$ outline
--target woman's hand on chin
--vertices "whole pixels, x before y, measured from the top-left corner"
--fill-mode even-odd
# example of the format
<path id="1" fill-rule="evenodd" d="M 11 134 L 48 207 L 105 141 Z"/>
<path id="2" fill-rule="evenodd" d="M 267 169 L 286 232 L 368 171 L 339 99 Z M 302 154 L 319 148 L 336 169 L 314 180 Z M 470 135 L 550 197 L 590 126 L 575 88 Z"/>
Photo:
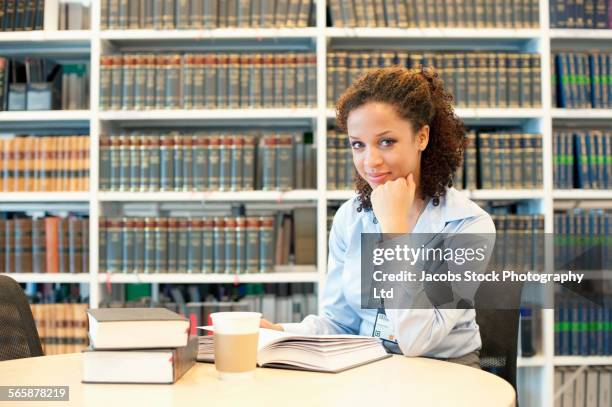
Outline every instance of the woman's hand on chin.
<path id="1" fill-rule="evenodd" d="M 416 186 L 412 173 L 405 177 L 401 177 L 378 186 L 371 192 L 371 202 L 374 213 L 381 227 L 382 233 L 407 233 L 409 228 L 408 222 L 409 218 L 409 212 L 414 200 L 416 191 Z"/>

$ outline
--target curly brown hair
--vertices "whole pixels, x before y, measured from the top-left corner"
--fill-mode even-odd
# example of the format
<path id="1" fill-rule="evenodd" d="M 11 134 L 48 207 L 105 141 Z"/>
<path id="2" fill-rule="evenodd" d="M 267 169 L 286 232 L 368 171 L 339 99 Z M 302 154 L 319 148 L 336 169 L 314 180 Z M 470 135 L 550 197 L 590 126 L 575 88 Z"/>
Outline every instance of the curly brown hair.
<path id="1" fill-rule="evenodd" d="M 347 133 L 347 120 L 350 112 L 369 102 L 383 102 L 392 105 L 399 116 L 411 123 L 415 133 L 425 125 L 429 125 L 430 129 L 428 145 L 422 154 L 421 167 L 420 192 L 425 197 L 432 197 L 438 202 L 437 198 L 445 194 L 446 188 L 453 185 L 452 175 L 461 164 L 464 150 L 468 143 L 464 124 L 456 115 L 452 106 L 453 99 L 451 94 L 444 89 L 443 83 L 434 69 L 421 67 L 410 69 L 397 66 L 370 70 L 354 81 L 338 100 L 336 106 L 336 120 L 339 127 L 343 132 Z M 354 170 L 354 181 L 360 204 L 358 211 L 372 209 L 370 197 L 373 188 Z"/>

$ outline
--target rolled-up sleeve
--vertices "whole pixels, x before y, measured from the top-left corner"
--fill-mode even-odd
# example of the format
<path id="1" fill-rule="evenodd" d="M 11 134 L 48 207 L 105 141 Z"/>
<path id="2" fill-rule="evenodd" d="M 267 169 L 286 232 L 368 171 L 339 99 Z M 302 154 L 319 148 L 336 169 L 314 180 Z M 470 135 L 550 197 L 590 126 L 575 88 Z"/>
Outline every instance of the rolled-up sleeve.
<path id="1" fill-rule="evenodd" d="M 424 309 L 423 304 L 429 302 L 422 283 L 409 286 L 405 294 L 415 296 L 414 302 L 422 305 L 417 309 L 386 309 L 386 313 L 393 326 L 398 345 L 405 356 L 432 356 L 431 351 L 436 349 L 448 336 L 461 319 L 465 318 L 465 313 L 474 311 L 459 309 L 439 309 L 431 305 L 431 309 Z M 450 233 L 481 233 L 494 234 L 496 229 L 488 213 L 462 221 L 455 230 L 444 231 Z M 490 258 L 491 249 L 487 254 Z M 480 346 L 480 341 L 476 346 Z"/>
<path id="2" fill-rule="evenodd" d="M 359 330 L 360 318 L 347 302 L 343 291 L 342 276 L 345 258 L 348 247 L 348 237 L 345 222 L 345 215 L 349 202 L 340 208 L 334 217 L 329 240 L 328 272 L 323 295 L 323 311 L 321 315 L 308 315 L 301 323 L 289 323 L 281 324 L 285 331 L 300 334 L 357 334 Z"/>

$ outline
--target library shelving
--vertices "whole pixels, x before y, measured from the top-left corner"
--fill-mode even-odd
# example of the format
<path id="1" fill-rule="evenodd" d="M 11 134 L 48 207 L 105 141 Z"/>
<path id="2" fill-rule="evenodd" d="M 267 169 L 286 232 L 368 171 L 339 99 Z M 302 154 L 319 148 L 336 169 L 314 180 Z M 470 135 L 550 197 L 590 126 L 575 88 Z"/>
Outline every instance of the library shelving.
<path id="1" fill-rule="evenodd" d="M 354 191 L 326 191 L 326 131 L 336 114 L 327 106 L 326 73 L 327 52 L 339 43 L 352 49 L 384 47 L 388 41 L 393 47 L 407 40 L 402 48 L 407 49 L 420 41 L 426 46 L 436 45 L 431 49 L 441 49 L 445 46 L 476 50 L 515 49 L 540 53 L 541 62 L 542 108 L 471 108 L 456 109 L 458 116 L 472 123 L 518 124 L 543 136 L 543 187 L 539 190 L 483 190 L 463 191 L 473 200 L 531 200 L 544 216 L 546 233 L 553 233 L 553 213 L 556 201 L 571 200 L 612 201 L 611 191 L 569 190 L 555 191 L 553 187 L 552 130 L 554 121 L 602 122 L 612 119 L 612 109 L 557 109 L 552 106 L 550 81 L 551 50 L 563 46 L 566 41 L 572 44 L 582 41 L 587 48 L 603 44 L 612 37 L 612 30 L 571 30 L 549 29 L 549 6 L 547 0 L 539 0 L 540 29 L 387 28 L 326 28 L 326 0 L 315 1 L 315 26 L 307 28 L 255 28 L 184 30 L 100 30 L 100 2 L 92 2 L 91 30 L 75 31 L 0 32 L 0 56 L 5 49 L 24 51 L 31 47 L 39 55 L 47 49 L 56 52 L 64 47 L 70 52 L 87 52 L 90 58 L 90 110 L 77 111 L 0 112 L 0 127 L 10 129 L 80 127 L 90 130 L 90 191 L 78 193 L 0 193 L 0 206 L 62 204 L 69 209 L 73 204 L 87 203 L 89 213 L 89 273 L 84 275 L 11 273 L 19 282 L 77 282 L 89 285 L 89 306 L 98 308 L 104 283 L 231 283 L 264 282 L 313 282 L 317 284 L 320 300 L 325 279 L 327 252 L 327 208 L 329 202 L 351 199 Z M 104 215 L 104 206 L 124 202 L 224 202 L 228 201 L 271 203 L 311 201 L 316 202 L 317 242 L 316 264 L 309 266 L 279 266 L 274 273 L 241 275 L 153 274 L 98 274 L 98 217 Z M 306 124 L 314 130 L 317 149 L 317 190 L 274 191 L 232 192 L 104 192 L 98 190 L 98 147 L 101 134 L 112 126 L 155 126 L 206 125 L 217 121 L 227 124 L 246 126 L 253 122 L 273 124 L 277 121 Z M 150 49 L 156 45 L 194 47 L 201 50 L 214 43 L 213 50 L 222 50 L 226 42 L 236 50 L 245 41 L 242 49 L 257 48 L 260 41 L 296 43 L 317 53 L 317 107 L 300 109 L 282 108 L 257 109 L 104 111 L 99 108 L 100 55 L 115 46 L 130 50 L 144 44 Z M 522 405 L 552 406 L 554 401 L 553 380 L 555 365 L 611 365 L 612 357 L 558 357 L 554 355 L 554 309 L 543 309 L 540 320 L 541 345 L 535 357 L 519 357 L 519 399 Z"/>

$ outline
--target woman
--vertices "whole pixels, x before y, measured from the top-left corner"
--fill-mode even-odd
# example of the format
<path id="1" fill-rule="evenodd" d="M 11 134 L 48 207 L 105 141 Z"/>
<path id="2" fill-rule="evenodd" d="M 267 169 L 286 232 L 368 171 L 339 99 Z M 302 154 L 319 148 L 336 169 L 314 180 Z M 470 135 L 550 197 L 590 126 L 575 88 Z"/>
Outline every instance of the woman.
<path id="1" fill-rule="evenodd" d="M 263 319 L 261 326 L 303 334 L 356 334 L 372 336 L 378 310 L 360 308 L 360 233 L 495 233 L 493 222 L 486 212 L 452 188 L 452 175 L 461 163 L 467 140 L 462 122 L 456 117 L 452 107 L 452 97 L 443 87 L 442 82 L 433 70 L 393 67 L 373 70 L 358 79 L 347 89 L 337 102 L 337 123 L 348 135 L 357 172 L 355 185 L 359 195 L 344 203 L 335 215 L 330 235 L 328 272 L 323 298 L 323 314 L 307 316 L 301 323 L 273 324 Z M 407 356 L 428 356 L 479 367 L 480 334 L 473 309 L 438 309 L 386 309 L 386 316 L 400 351 Z"/>

